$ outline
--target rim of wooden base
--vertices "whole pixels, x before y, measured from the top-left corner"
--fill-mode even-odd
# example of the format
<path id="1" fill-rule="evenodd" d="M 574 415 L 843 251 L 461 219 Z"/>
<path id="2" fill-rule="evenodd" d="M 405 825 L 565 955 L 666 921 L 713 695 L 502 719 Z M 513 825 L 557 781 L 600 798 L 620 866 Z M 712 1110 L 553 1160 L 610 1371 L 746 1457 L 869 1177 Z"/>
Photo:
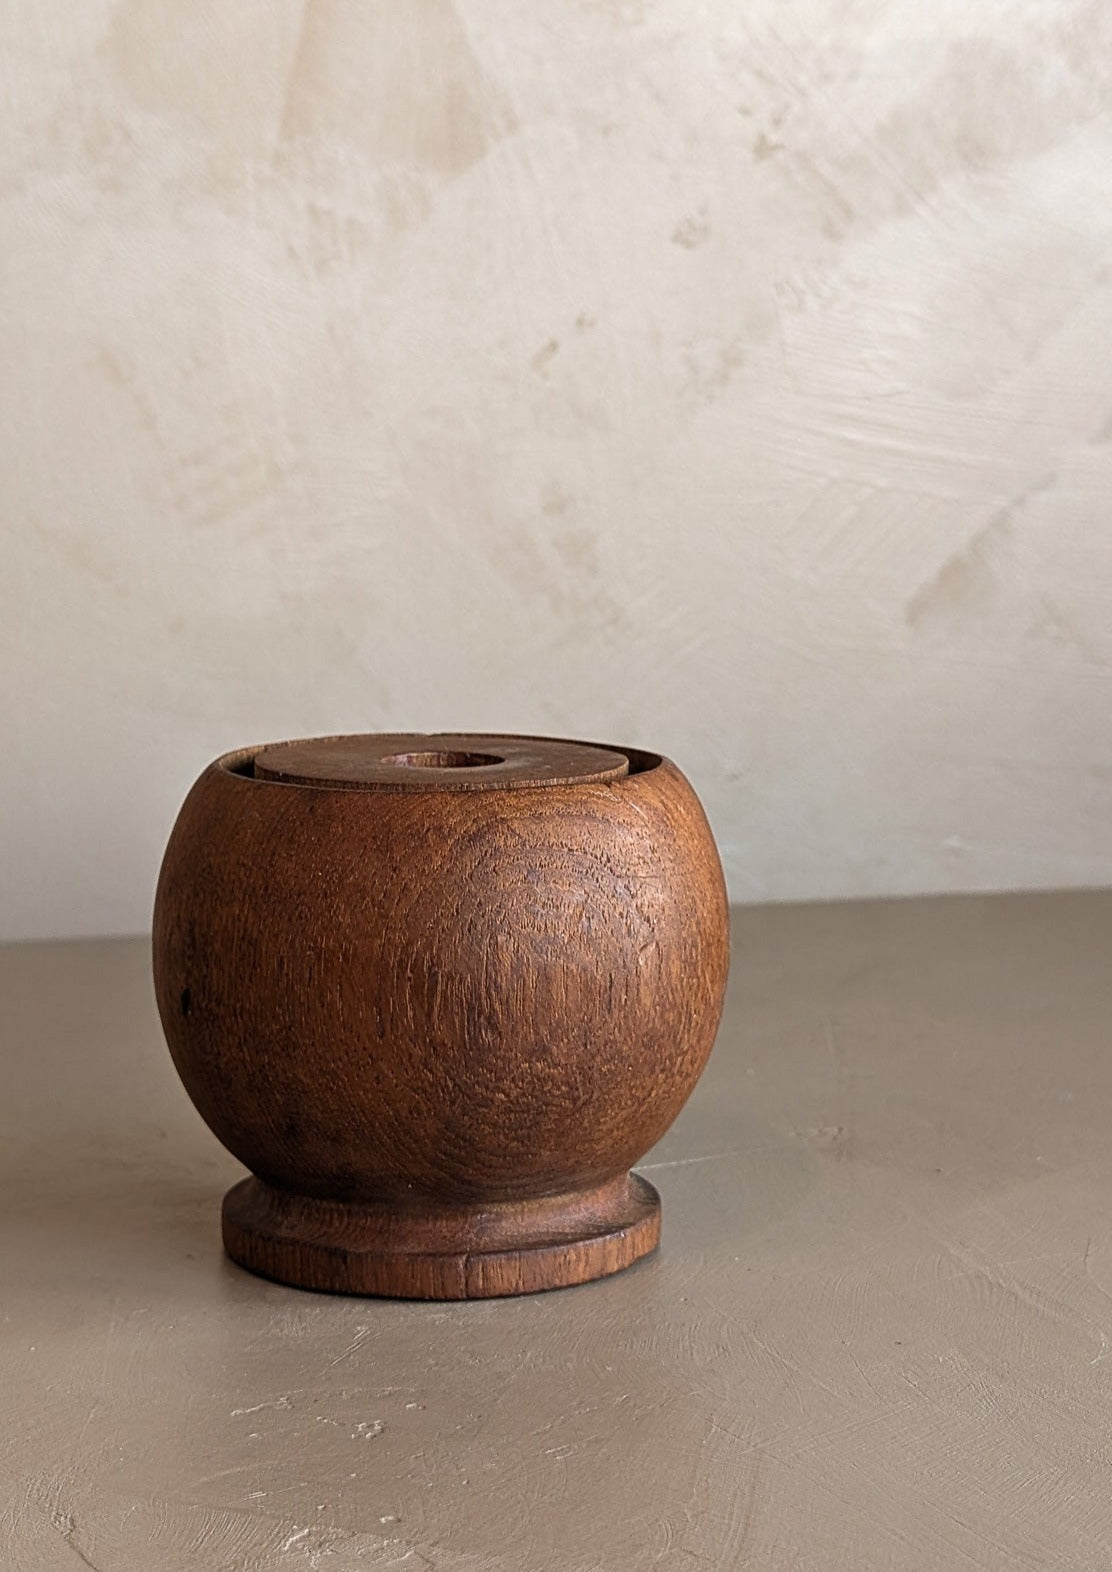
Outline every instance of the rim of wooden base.
<path id="1" fill-rule="evenodd" d="M 575 1199 L 565 1196 L 529 1203 L 528 1227 L 536 1236 L 484 1247 L 464 1243 L 476 1236 L 465 1208 L 452 1208 L 452 1224 L 459 1228 L 460 1248 L 410 1249 L 381 1240 L 384 1207 L 325 1201 L 279 1192 L 253 1176 L 238 1183 L 224 1197 L 222 1220 L 224 1249 L 235 1263 L 270 1280 L 309 1290 L 351 1295 L 430 1300 L 463 1300 L 528 1294 L 580 1284 L 620 1272 L 657 1248 L 661 1231 L 660 1201 L 656 1188 L 636 1173 Z M 569 1235 L 569 1212 L 580 1214 L 581 1234 Z M 489 1214 L 477 1208 L 470 1216 L 483 1219 Z M 395 1231 L 405 1233 L 404 1215 Z"/>

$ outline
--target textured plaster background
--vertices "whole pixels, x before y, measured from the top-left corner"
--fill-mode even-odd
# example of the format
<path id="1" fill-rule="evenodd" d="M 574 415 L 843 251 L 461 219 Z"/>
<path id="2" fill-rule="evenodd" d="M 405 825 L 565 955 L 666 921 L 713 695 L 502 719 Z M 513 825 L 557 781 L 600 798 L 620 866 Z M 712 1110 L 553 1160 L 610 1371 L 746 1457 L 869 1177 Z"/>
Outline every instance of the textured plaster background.
<path id="1" fill-rule="evenodd" d="M 333 729 L 461 727 L 551 731 L 662 748 L 683 764 L 706 800 L 738 900 L 1112 881 L 1111 562 L 1107 501 L 1112 480 L 1112 9 L 1105 0 L 752 0 L 454 0 L 7 0 L 0 11 L 0 630 L 5 714 L 0 831 L 3 933 L 13 937 L 145 928 L 159 854 L 182 793 L 208 757 L 233 744 Z"/>

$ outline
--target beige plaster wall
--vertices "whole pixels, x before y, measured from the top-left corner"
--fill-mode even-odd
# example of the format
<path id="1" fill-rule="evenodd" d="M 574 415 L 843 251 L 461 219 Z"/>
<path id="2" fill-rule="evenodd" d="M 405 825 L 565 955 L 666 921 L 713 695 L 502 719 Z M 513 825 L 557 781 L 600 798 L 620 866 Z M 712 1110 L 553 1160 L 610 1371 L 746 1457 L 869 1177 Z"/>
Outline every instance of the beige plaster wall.
<path id="1" fill-rule="evenodd" d="M 0 931 L 11 937 L 145 928 L 159 852 L 181 794 L 207 757 L 235 743 L 330 729 L 482 727 L 560 732 L 660 747 L 680 760 L 706 798 L 738 900 L 1100 882 L 1112 879 L 1112 750 L 1109 711 L 1112 442 L 1112 8 L 1103 0 L 610 0 L 9 0 L 0 11 L 0 632 L 4 711 Z"/>

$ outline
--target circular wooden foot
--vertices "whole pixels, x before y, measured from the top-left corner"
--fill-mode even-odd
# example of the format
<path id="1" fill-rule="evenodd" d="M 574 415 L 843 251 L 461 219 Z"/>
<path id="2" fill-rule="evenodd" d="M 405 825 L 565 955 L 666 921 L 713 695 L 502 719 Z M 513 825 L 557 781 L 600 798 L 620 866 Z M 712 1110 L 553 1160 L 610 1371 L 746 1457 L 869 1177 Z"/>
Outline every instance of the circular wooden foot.
<path id="1" fill-rule="evenodd" d="M 589 1191 L 520 1202 L 431 1207 L 426 1198 L 418 1211 L 400 1202 L 339 1202 L 289 1194 L 252 1177 L 230 1189 L 223 1204 L 223 1239 L 228 1255 L 241 1266 L 279 1282 L 326 1292 L 421 1299 L 456 1300 L 524 1294 L 581 1283 L 620 1271 L 657 1247 L 660 1231 L 660 1202 L 655 1187 L 634 1173 Z"/>

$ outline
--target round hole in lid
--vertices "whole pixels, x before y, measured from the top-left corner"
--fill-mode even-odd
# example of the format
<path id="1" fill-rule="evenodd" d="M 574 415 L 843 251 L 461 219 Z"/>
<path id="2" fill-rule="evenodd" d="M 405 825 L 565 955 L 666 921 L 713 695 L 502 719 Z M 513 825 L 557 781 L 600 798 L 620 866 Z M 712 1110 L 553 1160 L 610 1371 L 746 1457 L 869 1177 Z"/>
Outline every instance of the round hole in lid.
<path id="1" fill-rule="evenodd" d="M 380 757 L 378 761 L 380 765 L 425 768 L 472 768 L 496 765 L 505 762 L 502 756 L 491 754 L 454 751 L 424 751 L 392 754 Z"/>

